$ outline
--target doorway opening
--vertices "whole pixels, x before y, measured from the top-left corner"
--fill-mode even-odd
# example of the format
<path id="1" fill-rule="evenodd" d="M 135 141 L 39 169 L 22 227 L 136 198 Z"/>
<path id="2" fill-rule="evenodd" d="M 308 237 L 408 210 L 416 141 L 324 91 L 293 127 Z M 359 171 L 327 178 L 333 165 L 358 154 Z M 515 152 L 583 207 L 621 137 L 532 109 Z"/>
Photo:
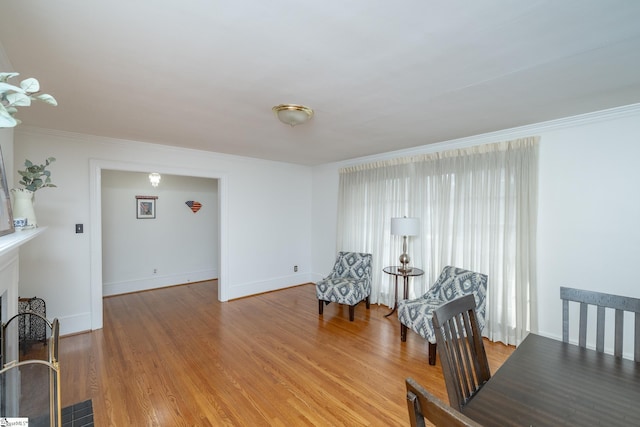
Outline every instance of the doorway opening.
<path id="1" fill-rule="evenodd" d="M 152 171 L 165 175 L 173 175 L 179 177 L 210 178 L 217 181 L 217 251 L 218 301 L 228 301 L 226 283 L 227 257 L 222 248 L 226 247 L 226 221 L 227 179 L 226 174 L 214 171 L 180 168 L 173 168 L 150 164 L 135 164 L 91 159 L 90 164 L 90 199 L 91 221 L 94 226 L 90 229 L 91 247 L 90 261 L 91 265 L 91 330 L 103 328 L 103 318 L 103 240 L 102 177 L 104 171 L 113 171 L 145 173 Z M 132 209 L 134 205 L 132 201 Z"/>

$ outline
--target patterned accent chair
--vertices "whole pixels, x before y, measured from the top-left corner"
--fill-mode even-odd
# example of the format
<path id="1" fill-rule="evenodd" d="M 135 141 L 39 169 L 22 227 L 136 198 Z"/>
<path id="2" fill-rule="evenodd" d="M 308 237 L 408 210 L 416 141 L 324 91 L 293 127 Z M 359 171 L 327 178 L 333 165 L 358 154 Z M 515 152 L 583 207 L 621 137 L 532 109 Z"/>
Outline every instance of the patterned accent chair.
<path id="1" fill-rule="evenodd" d="M 432 325 L 433 310 L 445 303 L 468 294 L 473 294 L 476 302 L 476 312 L 479 330 L 483 330 L 485 323 L 487 282 L 487 275 L 447 265 L 442 271 L 438 279 L 425 294 L 415 300 L 401 300 L 398 304 L 398 317 L 401 324 L 401 341 L 406 342 L 407 327 L 417 333 L 428 341 L 429 365 L 435 365 L 436 357 L 436 336 Z"/>
<path id="2" fill-rule="evenodd" d="M 340 251 L 337 256 L 333 271 L 325 278 L 316 283 L 316 294 L 319 301 L 319 314 L 323 315 L 323 307 L 331 302 L 349 305 L 349 320 L 353 322 L 355 306 L 360 302 L 366 300 L 366 308 L 370 309 L 371 277 L 371 271 L 372 255 L 367 253 L 345 252 Z"/>

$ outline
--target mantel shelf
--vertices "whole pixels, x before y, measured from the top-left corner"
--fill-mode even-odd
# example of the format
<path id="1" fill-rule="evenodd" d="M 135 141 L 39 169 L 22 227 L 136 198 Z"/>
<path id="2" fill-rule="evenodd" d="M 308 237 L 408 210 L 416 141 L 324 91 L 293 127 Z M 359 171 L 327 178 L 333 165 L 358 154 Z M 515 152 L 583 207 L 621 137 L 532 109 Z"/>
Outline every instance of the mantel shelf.
<path id="1" fill-rule="evenodd" d="M 0 237 L 0 256 L 1 256 L 16 248 L 17 248 L 32 239 L 46 230 L 46 227 L 39 227 L 34 229 L 15 231 L 14 233 L 4 236 Z"/>

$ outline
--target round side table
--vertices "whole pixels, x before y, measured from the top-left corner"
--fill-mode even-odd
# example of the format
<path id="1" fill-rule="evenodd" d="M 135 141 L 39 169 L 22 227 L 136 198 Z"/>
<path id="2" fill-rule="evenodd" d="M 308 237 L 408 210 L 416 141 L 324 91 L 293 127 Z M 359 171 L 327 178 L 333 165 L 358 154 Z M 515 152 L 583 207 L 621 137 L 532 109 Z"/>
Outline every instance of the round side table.
<path id="1" fill-rule="evenodd" d="M 395 295 L 394 304 L 392 310 L 384 317 L 388 317 L 393 314 L 397 309 L 398 297 L 398 277 L 402 277 L 404 280 L 404 291 L 403 295 L 405 300 L 408 296 L 408 292 L 409 278 L 414 277 L 420 276 L 424 274 L 423 270 L 414 267 L 409 269 L 409 271 L 403 271 L 401 266 L 388 266 L 383 269 L 383 272 L 395 276 Z"/>

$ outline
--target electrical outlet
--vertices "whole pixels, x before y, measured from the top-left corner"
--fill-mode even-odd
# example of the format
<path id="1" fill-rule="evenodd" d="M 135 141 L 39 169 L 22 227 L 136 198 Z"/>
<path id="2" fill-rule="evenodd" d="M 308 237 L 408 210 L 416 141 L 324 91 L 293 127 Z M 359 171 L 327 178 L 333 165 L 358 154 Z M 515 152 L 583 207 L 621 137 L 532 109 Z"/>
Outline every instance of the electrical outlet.
<path id="1" fill-rule="evenodd" d="M 156 274 L 157 272 L 157 268 L 154 268 L 153 270 L 153 274 Z"/>
<path id="2" fill-rule="evenodd" d="M 298 271 L 298 267 L 296 264 L 293 269 L 295 273 L 296 272 Z"/>
<path id="3" fill-rule="evenodd" d="M 83 224 L 75 224 L 75 232 L 78 233 L 83 233 Z"/>

